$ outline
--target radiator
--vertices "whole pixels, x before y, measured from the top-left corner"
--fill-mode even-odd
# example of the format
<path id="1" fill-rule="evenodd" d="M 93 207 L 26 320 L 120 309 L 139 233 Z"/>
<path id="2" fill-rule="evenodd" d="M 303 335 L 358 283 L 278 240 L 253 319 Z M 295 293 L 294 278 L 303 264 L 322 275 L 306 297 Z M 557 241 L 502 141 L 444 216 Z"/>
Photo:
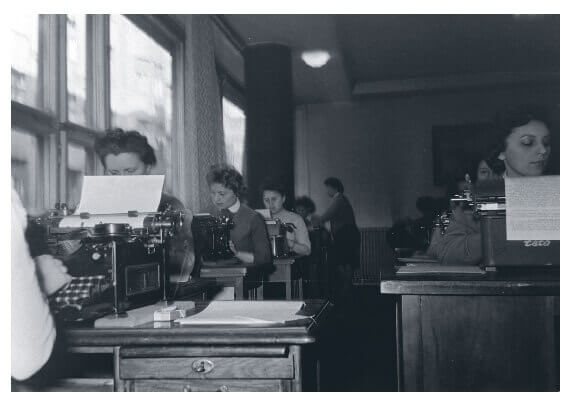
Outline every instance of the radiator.
<path id="1" fill-rule="evenodd" d="M 384 227 L 373 227 L 371 228 L 364 228 L 360 229 L 361 242 L 360 251 L 360 269 L 354 271 L 353 279 L 353 283 L 359 285 L 379 284 L 383 260 L 386 263 L 392 259 L 392 251 L 386 241 L 386 235 L 388 228 Z"/>

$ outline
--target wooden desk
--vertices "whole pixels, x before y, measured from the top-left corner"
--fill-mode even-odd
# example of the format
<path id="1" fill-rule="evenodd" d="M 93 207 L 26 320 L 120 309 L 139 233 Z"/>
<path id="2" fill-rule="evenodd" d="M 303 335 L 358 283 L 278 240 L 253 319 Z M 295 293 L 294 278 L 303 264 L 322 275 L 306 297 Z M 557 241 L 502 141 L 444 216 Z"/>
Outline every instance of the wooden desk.
<path id="1" fill-rule="evenodd" d="M 400 391 L 553 391 L 559 388 L 559 271 L 517 271 L 492 273 L 482 276 L 399 276 L 386 272 L 382 275 L 381 294 L 397 295 L 396 317 L 397 331 L 398 386 Z"/>
<path id="2" fill-rule="evenodd" d="M 262 295 L 260 275 L 263 271 L 261 267 L 243 264 L 229 264 L 221 263 L 212 265 L 202 265 L 200 272 L 201 278 L 216 280 L 214 281 L 223 289 L 212 298 L 215 300 L 242 300 L 246 299 L 255 300 L 262 300 Z"/>
<path id="3" fill-rule="evenodd" d="M 299 257 L 274 258 L 272 265 L 262 266 L 257 266 L 242 264 L 226 264 L 202 265 L 200 273 L 201 278 L 212 279 L 216 281 L 223 289 L 212 299 L 219 300 L 262 300 L 265 298 L 264 293 L 264 287 L 276 283 L 284 284 L 285 288 L 285 295 L 284 300 L 303 299 L 303 291 L 302 274 L 301 270 L 296 268 L 296 261 Z"/>
<path id="4" fill-rule="evenodd" d="M 332 305 L 324 301 L 308 301 L 303 311 L 309 318 L 293 322 L 262 327 L 204 326 L 183 326 L 173 323 L 149 323 L 130 328 L 100 329 L 89 327 L 66 328 L 62 334 L 71 351 L 84 354 L 103 353 L 113 354 L 113 379 L 99 382 L 99 386 L 90 386 L 93 380 L 77 379 L 60 380 L 52 387 L 58 390 L 92 390 L 96 389 L 122 391 L 303 391 L 319 390 L 319 359 L 316 347 Z M 206 306 L 206 302 L 197 304 L 198 311 Z"/>
<path id="5" fill-rule="evenodd" d="M 303 299 L 303 282 L 301 269 L 296 269 L 296 262 L 299 257 L 286 257 L 284 258 L 277 258 L 273 260 L 274 271 L 268 274 L 264 281 L 264 284 L 271 283 L 283 283 L 285 287 L 285 300 L 299 299 Z"/>

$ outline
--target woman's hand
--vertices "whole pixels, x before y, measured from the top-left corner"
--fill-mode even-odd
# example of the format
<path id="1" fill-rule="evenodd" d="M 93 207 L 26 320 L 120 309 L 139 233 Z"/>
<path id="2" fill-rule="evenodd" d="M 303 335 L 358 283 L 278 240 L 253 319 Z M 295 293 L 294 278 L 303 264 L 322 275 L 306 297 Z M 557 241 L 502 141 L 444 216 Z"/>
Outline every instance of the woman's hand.
<path id="1" fill-rule="evenodd" d="M 40 286 L 45 295 L 49 296 L 55 293 L 60 289 L 71 281 L 71 276 L 67 273 L 67 269 L 63 263 L 59 260 L 50 255 L 41 255 L 34 258 L 35 263 Z"/>
<path id="2" fill-rule="evenodd" d="M 235 245 L 232 240 L 229 240 L 229 247 L 235 256 L 237 258 L 241 261 L 249 264 L 254 262 L 254 254 L 249 252 L 241 251 L 237 250 Z"/>
<path id="3" fill-rule="evenodd" d="M 291 250 L 294 248 L 295 242 L 295 237 L 293 232 L 287 232 L 286 235 L 286 241 L 289 249 Z"/>
<path id="4" fill-rule="evenodd" d="M 228 244 L 231 251 L 232 251 L 235 256 L 238 252 L 232 240 L 229 240 Z"/>

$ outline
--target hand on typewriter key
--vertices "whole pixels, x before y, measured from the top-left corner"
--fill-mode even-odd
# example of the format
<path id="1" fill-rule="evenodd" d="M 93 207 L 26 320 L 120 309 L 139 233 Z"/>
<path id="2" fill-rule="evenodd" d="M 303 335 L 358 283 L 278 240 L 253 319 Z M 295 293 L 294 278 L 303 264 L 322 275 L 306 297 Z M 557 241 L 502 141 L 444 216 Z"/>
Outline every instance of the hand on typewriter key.
<path id="1" fill-rule="evenodd" d="M 229 240 L 228 243 L 230 249 L 235 255 L 237 254 L 237 250 L 232 240 Z"/>
<path id="2" fill-rule="evenodd" d="M 288 244 L 289 249 L 293 249 L 295 244 L 295 236 L 293 232 L 291 231 L 287 231 L 286 236 L 287 246 Z"/>
<path id="3" fill-rule="evenodd" d="M 34 258 L 38 277 L 42 291 L 49 297 L 71 281 L 71 276 L 67 274 L 67 269 L 61 261 L 49 255 L 41 255 Z"/>

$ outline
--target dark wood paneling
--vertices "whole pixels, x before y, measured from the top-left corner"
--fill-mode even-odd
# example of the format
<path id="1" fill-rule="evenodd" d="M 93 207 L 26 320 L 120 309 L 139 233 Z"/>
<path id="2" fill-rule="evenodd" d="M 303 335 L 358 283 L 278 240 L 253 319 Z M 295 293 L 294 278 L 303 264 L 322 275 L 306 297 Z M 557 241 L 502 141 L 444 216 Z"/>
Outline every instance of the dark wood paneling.
<path id="1" fill-rule="evenodd" d="M 557 389 L 557 364 L 555 344 L 555 297 L 500 296 L 404 296 L 402 302 L 403 375 L 405 390 L 444 391 L 548 391 Z"/>

